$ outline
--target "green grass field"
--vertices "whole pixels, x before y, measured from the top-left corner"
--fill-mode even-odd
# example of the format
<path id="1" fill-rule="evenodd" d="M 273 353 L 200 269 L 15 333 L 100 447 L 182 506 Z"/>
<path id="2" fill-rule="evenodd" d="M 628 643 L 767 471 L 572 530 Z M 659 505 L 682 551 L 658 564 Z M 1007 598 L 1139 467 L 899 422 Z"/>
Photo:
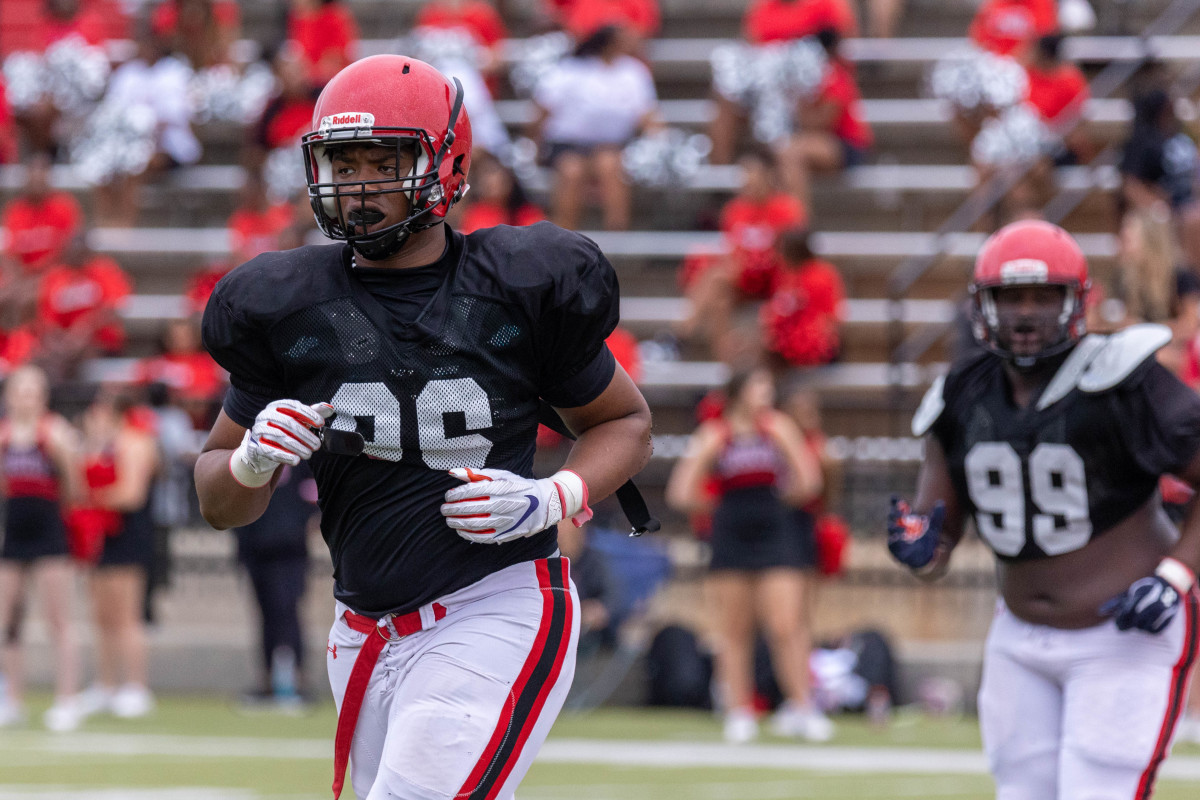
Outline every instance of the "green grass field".
<path id="1" fill-rule="evenodd" d="M 606 709 L 586 714 L 563 715 L 517 796 L 523 800 L 774 800 L 817 798 L 930 798 L 981 800 L 991 797 L 990 781 L 983 772 L 974 720 L 929 719 L 900 713 L 886 730 L 874 730 L 855 717 L 840 718 L 837 737 L 828 745 L 806 746 L 766 736 L 753 746 L 729 747 L 721 743 L 718 721 L 709 714 L 652 710 Z M 166 697 L 152 718 L 135 721 L 95 718 L 78 733 L 52 736 L 32 724 L 24 729 L 0 731 L 0 800 L 284 800 L 329 798 L 334 713 L 330 704 L 303 718 L 271 714 L 241 715 L 226 701 L 212 698 Z M 1190 800 L 1200 795 L 1200 779 L 1160 781 L 1159 800 Z M 1200 747 L 1189 745 L 1175 749 L 1184 774 L 1200 776 Z M 903 771 L 888 772 L 890 763 L 904 763 Z"/>

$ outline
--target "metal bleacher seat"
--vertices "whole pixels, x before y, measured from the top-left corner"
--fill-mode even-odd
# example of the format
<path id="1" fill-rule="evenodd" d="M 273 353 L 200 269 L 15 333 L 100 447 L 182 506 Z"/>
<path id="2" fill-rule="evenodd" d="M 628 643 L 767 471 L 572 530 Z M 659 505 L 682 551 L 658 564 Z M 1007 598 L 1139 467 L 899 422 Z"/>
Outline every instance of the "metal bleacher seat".
<path id="1" fill-rule="evenodd" d="M 144 228 L 98 228 L 91 231 L 90 245 L 98 251 L 119 254 L 159 253 L 204 256 L 225 255 L 229 253 L 229 234 L 226 228 Z M 595 241 L 610 258 L 680 259 L 698 249 L 718 252 L 722 246 L 720 233 L 704 231 L 581 231 Z M 930 232 L 857 231 L 824 231 L 813 234 L 813 245 L 818 254 L 831 258 L 878 257 L 888 256 L 898 258 L 932 254 L 937 250 L 938 234 Z M 1095 233 L 1076 236 L 1088 257 L 1112 257 L 1115 253 L 1115 240 L 1111 234 Z M 947 236 L 947 254 L 953 257 L 972 257 L 985 237 L 980 233 L 955 233 Z M 327 242 L 319 233 L 313 232 L 310 243 Z"/>

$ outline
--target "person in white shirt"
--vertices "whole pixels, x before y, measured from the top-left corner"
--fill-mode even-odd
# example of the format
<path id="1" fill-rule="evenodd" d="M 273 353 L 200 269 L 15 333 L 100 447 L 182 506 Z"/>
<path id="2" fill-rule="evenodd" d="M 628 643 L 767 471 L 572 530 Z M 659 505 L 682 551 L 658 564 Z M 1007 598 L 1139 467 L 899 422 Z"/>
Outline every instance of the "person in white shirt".
<path id="1" fill-rule="evenodd" d="M 631 215 L 631 192 L 621 161 L 621 148 L 638 134 L 662 127 L 654 82 L 647 65 L 630 54 L 635 43 L 630 32 L 618 26 L 605 26 L 582 42 L 573 54 L 540 82 L 533 97 L 538 112 L 534 122 L 535 136 L 543 144 L 544 163 L 554 168 L 555 176 L 551 202 L 551 219 L 562 228 L 578 229 L 589 181 L 594 178 L 599 184 L 604 227 L 610 230 L 628 229 Z"/>

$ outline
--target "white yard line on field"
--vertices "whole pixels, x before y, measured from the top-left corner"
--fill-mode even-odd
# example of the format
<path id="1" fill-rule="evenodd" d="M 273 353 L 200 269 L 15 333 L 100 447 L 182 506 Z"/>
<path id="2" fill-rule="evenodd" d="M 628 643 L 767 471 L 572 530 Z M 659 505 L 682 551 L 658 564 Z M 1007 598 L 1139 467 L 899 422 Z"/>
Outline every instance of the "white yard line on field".
<path id="1" fill-rule="evenodd" d="M 767 768 L 837 773 L 868 773 L 946 775 L 986 775 L 986 762 L 981 752 L 962 749 L 814 746 L 795 744 L 733 746 L 717 743 L 552 739 L 543 746 L 537 761 L 544 763 L 604 764 L 618 766 Z M 200 736 L 79 733 L 70 735 L 17 737 L 4 743 L 7 752 L 23 761 L 45 755 L 169 756 L 187 758 L 249 758 L 291 760 L 331 760 L 332 741 L 324 739 L 235 738 Z M 1177 756 L 1167 760 L 1159 776 L 1179 780 L 1200 780 L 1200 756 Z"/>

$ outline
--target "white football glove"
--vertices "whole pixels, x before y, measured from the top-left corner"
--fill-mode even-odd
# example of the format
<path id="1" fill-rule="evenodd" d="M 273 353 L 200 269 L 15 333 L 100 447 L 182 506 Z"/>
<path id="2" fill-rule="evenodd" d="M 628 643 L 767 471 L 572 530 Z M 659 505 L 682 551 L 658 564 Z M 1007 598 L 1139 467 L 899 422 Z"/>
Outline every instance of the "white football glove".
<path id="1" fill-rule="evenodd" d="M 447 525 L 468 541 L 479 543 L 500 543 L 535 534 L 552 526 L 568 516 L 579 526 L 592 517 L 586 484 L 574 471 L 561 470 L 550 477 L 541 479 L 526 478 L 504 470 L 459 468 L 448 471 L 452 476 L 468 483 L 446 492 L 441 512 L 446 518 Z"/>
<path id="2" fill-rule="evenodd" d="M 230 460 L 230 472 L 238 483 L 248 488 L 258 488 L 269 482 L 276 468 L 282 464 L 294 466 L 311 457 L 312 453 L 321 447 L 321 440 L 312 429 L 323 427 L 326 419 L 334 414 L 334 408 L 330 403 L 305 404 L 295 400 L 285 399 L 272 402 L 258 414 L 251 429 L 247 430 L 241 444 L 232 454 Z"/>

